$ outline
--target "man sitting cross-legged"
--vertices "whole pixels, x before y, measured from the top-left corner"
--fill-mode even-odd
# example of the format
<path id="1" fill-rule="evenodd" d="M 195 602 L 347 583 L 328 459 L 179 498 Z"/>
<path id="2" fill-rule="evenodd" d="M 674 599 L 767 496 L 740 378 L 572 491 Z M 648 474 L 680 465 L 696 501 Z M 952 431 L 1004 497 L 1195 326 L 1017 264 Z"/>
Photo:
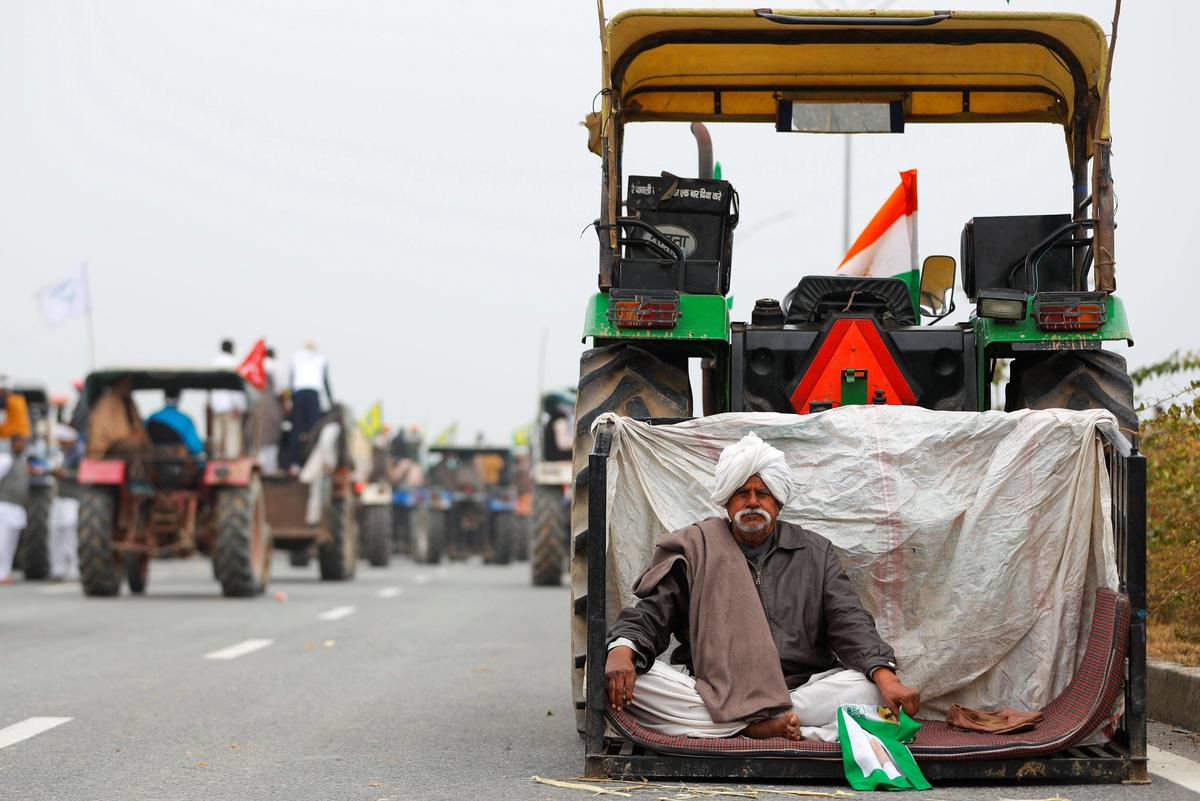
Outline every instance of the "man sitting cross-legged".
<path id="1" fill-rule="evenodd" d="M 651 564 L 633 587 L 638 603 L 623 610 L 610 631 L 605 685 L 611 709 L 626 709 L 643 725 L 672 736 L 725 737 L 740 734 L 750 737 L 837 740 L 837 706 L 850 703 L 882 705 L 916 715 L 920 693 L 898 680 L 893 649 L 878 636 L 874 621 L 851 586 L 829 541 L 777 516 L 793 492 L 791 473 L 782 454 L 752 433 L 723 451 L 716 467 L 713 500 L 724 507 L 729 520 L 715 517 L 659 537 Z M 673 634 L 681 644 L 671 659 L 690 668 L 690 677 L 657 660 Z"/>

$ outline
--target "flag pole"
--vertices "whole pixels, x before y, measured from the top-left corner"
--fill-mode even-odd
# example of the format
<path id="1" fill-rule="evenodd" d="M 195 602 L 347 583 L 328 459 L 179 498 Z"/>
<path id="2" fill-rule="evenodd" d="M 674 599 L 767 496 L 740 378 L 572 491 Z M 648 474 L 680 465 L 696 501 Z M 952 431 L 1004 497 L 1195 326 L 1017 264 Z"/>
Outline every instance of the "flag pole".
<path id="1" fill-rule="evenodd" d="M 87 294 L 87 304 L 86 325 L 88 354 L 89 372 L 94 371 L 96 367 L 95 348 L 95 339 L 92 306 L 92 295 L 90 285 L 90 277 L 85 261 L 83 268 L 85 287 Z"/>
<path id="2" fill-rule="evenodd" d="M 844 137 L 843 213 L 843 237 L 842 250 L 844 254 L 849 252 L 850 244 L 851 189 L 851 173 L 852 165 L 851 136 L 847 134 Z"/>

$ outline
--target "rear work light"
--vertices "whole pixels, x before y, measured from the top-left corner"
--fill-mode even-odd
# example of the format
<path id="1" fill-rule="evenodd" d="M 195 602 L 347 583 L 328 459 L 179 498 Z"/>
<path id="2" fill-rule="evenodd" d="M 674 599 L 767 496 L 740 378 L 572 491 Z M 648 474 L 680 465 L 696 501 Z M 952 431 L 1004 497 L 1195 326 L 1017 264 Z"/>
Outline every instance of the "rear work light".
<path id="1" fill-rule="evenodd" d="M 1089 331 L 1098 329 L 1107 322 L 1107 299 L 1104 292 L 1044 292 L 1035 296 L 1033 305 L 1034 319 L 1040 329 L 1054 331 Z"/>
<path id="2" fill-rule="evenodd" d="M 680 316 L 680 300 L 678 291 L 668 290 L 645 290 L 611 289 L 609 293 L 608 320 L 618 328 L 670 329 L 675 327 Z"/>
<path id="3" fill-rule="evenodd" d="M 1025 319 L 1027 311 L 1027 295 L 1021 290 L 998 288 L 980 289 L 977 295 L 977 305 L 976 312 L 979 317 L 983 317 L 1006 321 L 1019 321 Z"/>

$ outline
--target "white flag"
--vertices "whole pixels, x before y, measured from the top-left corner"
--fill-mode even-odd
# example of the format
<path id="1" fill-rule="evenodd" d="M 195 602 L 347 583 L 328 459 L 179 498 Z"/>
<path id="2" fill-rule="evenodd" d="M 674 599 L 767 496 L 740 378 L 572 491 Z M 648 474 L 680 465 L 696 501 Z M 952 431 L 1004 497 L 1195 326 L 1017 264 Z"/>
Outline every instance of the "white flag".
<path id="1" fill-rule="evenodd" d="M 36 295 L 43 315 L 51 324 L 58 324 L 68 319 L 87 315 L 90 311 L 90 302 L 86 266 L 82 264 L 67 279 L 45 287 L 38 291 Z"/>

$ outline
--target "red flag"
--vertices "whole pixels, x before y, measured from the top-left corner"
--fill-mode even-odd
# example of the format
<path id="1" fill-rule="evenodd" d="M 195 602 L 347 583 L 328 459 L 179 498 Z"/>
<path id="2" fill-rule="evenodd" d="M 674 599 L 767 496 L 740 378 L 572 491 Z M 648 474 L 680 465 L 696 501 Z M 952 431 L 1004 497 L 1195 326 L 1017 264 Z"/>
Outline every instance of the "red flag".
<path id="1" fill-rule="evenodd" d="M 258 390 L 262 390 L 266 384 L 266 375 L 264 362 L 266 354 L 265 340 L 260 338 L 253 346 L 246 357 L 237 369 L 238 373 Z"/>

